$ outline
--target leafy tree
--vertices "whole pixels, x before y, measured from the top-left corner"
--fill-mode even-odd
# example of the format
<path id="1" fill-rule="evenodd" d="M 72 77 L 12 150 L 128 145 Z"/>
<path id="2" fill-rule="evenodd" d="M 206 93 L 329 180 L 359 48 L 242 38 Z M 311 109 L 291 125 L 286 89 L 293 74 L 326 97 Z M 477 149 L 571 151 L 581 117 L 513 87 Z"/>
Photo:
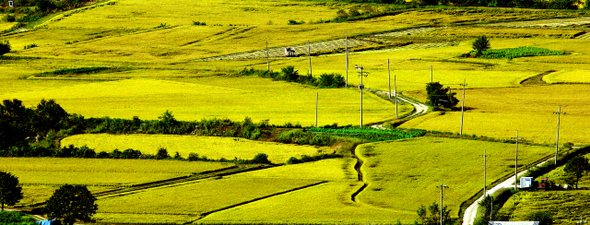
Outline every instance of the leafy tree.
<path id="1" fill-rule="evenodd" d="M 49 199 L 45 208 L 50 218 L 59 219 L 67 225 L 72 225 L 76 220 L 87 221 L 91 221 L 92 215 L 96 213 L 98 207 L 95 203 L 96 199 L 85 185 L 71 185 L 67 184 L 62 186 L 57 190 L 54 193 Z"/>
<path id="2" fill-rule="evenodd" d="M 579 179 L 583 176 L 584 172 L 587 172 L 590 168 L 589 162 L 588 159 L 582 156 L 576 156 L 568 161 L 565 166 L 564 171 L 565 172 L 567 173 L 568 177 L 572 177 L 576 188 L 578 188 L 578 183 Z"/>
<path id="3" fill-rule="evenodd" d="M 10 41 L 3 40 L 5 41 L 0 41 L 0 55 L 3 55 L 11 51 L 11 46 L 9 42 Z"/>
<path id="4" fill-rule="evenodd" d="M 5 204 L 6 205 L 10 206 L 15 204 L 20 201 L 23 197 L 22 191 L 22 187 L 19 186 L 19 182 L 17 177 L 8 172 L 4 172 L 0 171 L 0 199 L 1 209 L 3 212 Z"/>
<path id="5" fill-rule="evenodd" d="M 539 211 L 528 215 L 527 220 L 532 221 L 539 221 L 539 225 L 552 225 L 553 223 L 553 216 L 551 212 L 545 211 Z"/>
<path id="6" fill-rule="evenodd" d="M 48 0 L 37 0 L 37 1 L 36 5 L 39 10 L 43 12 L 47 12 L 56 8 L 56 5 L 52 2 L 54 1 Z"/>
<path id="7" fill-rule="evenodd" d="M 417 212 L 419 218 L 416 222 L 416 223 L 424 225 L 438 225 L 440 221 L 440 210 L 439 205 L 435 202 L 432 203 L 432 204 L 428 206 L 428 210 L 424 205 L 421 205 Z M 447 206 L 443 206 L 443 224 L 453 224 L 453 222 L 450 216 L 450 210 L 447 209 Z"/>
<path id="8" fill-rule="evenodd" d="M 59 130 L 61 123 L 65 121 L 68 117 L 68 113 L 58 104 L 52 99 L 48 100 L 42 99 L 36 108 L 35 113 L 37 117 L 36 120 L 36 127 L 41 130 L 45 131 L 50 129 Z"/>
<path id="9" fill-rule="evenodd" d="M 483 200 L 478 203 L 481 208 L 483 209 L 483 216 L 484 218 L 488 218 L 490 214 L 491 213 L 492 213 L 491 209 L 492 205 L 493 207 L 494 197 L 490 195 L 486 195 Z"/>
<path id="10" fill-rule="evenodd" d="M 480 55 L 484 52 L 483 51 L 487 50 L 491 48 L 490 43 L 486 36 L 485 35 L 481 35 L 472 43 L 472 47 L 475 51 L 476 49 L 476 54 Z"/>
<path id="11" fill-rule="evenodd" d="M 0 149 L 6 149 L 12 146 L 22 145 L 26 144 L 25 138 L 29 135 L 33 133 L 32 128 L 30 125 L 31 115 L 33 114 L 30 109 L 28 109 L 23 106 L 21 101 L 17 99 L 11 100 L 4 100 L 0 106 Z"/>
<path id="12" fill-rule="evenodd" d="M 456 93 L 451 92 L 449 87 L 444 88 L 439 82 L 433 82 L 427 84 L 426 88 L 427 94 L 427 104 L 434 106 L 442 105 L 443 107 L 450 108 L 458 104 L 459 100 L 455 97 Z"/>

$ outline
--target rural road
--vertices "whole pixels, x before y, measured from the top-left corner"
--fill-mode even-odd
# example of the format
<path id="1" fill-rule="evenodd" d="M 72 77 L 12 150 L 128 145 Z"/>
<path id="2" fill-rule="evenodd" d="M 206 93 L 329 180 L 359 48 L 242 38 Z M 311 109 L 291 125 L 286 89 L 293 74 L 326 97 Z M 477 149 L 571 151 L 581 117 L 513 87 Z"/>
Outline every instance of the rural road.
<path id="1" fill-rule="evenodd" d="M 479 197 L 474 203 L 467 208 L 464 214 L 463 223 L 462 225 L 472 225 L 476 217 L 477 209 L 479 205 L 478 204 L 482 199 L 483 201 L 483 196 Z M 490 189 L 486 191 L 490 195 L 501 189 L 506 188 L 513 188 L 514 186 L 515 176 L 511 176 L 511 177 L 507 179 L 501 183 Z M 554 158 L 550 158 L 538 164 L 535 166 L 539 166 Z M 518 173 L 518 177 L 522 177 L 523 174 L 529 170 L 525 170 Z"/>
<path id="2" fill-rule="evenodd" d="M 417 101 L 412 100 L 409 98 L 400 94 L 401 95 L 397 95 L 398 101 L 406 103 L 411 104 L 414 108 L 415 109 L 413 113 L 404 117 L 403 118 L 407 120 L 415 118 L 424 115 L 428 112 L 429 106 Z M 379 95 L 388 96 L 389 96 L 389 92 L 385 91 L 376 91 L 375 93 Z M 381 123 L 373 125 L 371 127 L 379 129 L 383 129 L 383 125 L 384 124 Z"/>

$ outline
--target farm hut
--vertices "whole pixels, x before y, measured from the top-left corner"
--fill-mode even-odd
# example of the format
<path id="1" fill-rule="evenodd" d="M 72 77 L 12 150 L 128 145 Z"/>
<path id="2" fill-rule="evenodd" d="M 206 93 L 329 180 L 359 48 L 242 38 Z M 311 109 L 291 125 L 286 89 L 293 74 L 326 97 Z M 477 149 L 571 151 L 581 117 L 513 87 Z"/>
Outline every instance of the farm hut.
<path id="1" fill-rule="evenodd" d="M 286 47 L 285 50 L 285 56 L 288 57 L 292 57 L 296 56 L 296 54 L 294 48 L 288 47 Z"/>
<path id="2" fill-rule="evenodd" d="M 10 7 L 14 7 L 14 1 L 8 1 L 9 8 Z"/>
<path id="3" fill-rule="evenodd" d="M 533 177 L 521 177 L 520 180 L 520 188 L 523 189 L 532 188 L 533 186 L 533 179 L 534 181 Z"/>
<path id="4" fill-rule="evenodd" d="M 489 225 L 539 225 L 539 221 L 489 221 Z"/>

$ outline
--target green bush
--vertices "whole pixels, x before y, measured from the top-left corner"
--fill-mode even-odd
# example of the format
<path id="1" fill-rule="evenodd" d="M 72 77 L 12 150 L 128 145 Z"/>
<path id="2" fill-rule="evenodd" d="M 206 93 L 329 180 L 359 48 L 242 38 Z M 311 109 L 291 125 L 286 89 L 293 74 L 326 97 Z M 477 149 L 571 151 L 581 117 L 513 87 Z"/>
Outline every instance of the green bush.
<path id="1" fill-rule="evenodd" d="M 159 148 L 156 155 L 156 159 L 166 159 L 170 158 L 170 157 L 168 153 L 166 148 Z"/>
<path id="2" fill-rule="evenodd" d="M 288 25 L 298 25 L 306 23 L 303 21 L 298 22 L 298 21 L 293 20 L 289 20 Z"/>
<path id="3" fill-rule="evenodd" d="M 256 155 L 255 156 L 251 161 L 252 163 L 261 164 L 268 164 L 272 163 L 268 160 L 268 155 L 264 153 L 260 153 Z"/>
<path id="4" fill-rule="evenodd" d="M 188 161 L 198 161 L 199 159 L 199 155 L 196 153 L 189 153 L 188 158 L 187 157 Z"/>
<path id="5" fill-rule="evenodd" d="M 3 55 L 11 51 L 11 47 L 9 41 L 5 40 L 4 41 L 0 41 L 0 55 Z"/>
<path id="6" fill-rule="evenodd" d="M 6 22 L 15 22 L 16 20 L 15 16 L 11 14 L 8 14 L 2 19 Z"/>
<path id="7" fill-rule="evenodd" d="M 0 211 L 0 224 L 13 225 L 35 225 L 35 219 L 29 216 L 24 213 L 15 211 Z"/>

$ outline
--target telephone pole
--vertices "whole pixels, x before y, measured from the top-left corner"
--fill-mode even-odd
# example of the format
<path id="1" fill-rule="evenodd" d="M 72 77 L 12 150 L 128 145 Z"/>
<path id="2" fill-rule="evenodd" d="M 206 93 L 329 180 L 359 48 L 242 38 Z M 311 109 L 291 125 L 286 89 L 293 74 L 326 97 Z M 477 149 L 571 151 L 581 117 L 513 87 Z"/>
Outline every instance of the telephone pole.
<path id="1" fill-rule="evenodd" d="M 516 143 L 515 160 L 515 179 L 514 190 L 517 190 L 518 175 L 517 171 L 518 165 L 518 140 L 523 138 L 518 136 L 518 131 L 516 131 L 516 137 L 511 137 L 511 139 L 515 139 Z"/>
<path id="2" fill-rule="evenodd" d="M 308 48 L 309 64 L 309 74 L 311 77 L 312 73 L 312 69 L 311 58 L 310 43 L 308 39 Z"/>
<path id="3" fill-rule="evenodd" d="M 364 85 L 362 84 L 362 80 L 363 76 L 368 76 L 363 74 L 363 68 L 362 64 L 359 68 L 356 64 L 355 66 L 355 69 L 360 70 L 359 77 L 360 75 L 360 83 L 359 87 L 360 93 L 360 127 L 364 126 L 363 125 L 363 93 Z"/>
<path id="4" fill-rule="evenodd" d="M 555 161 L 555 165 L 557 165 L 557 159 L 559 143 L 559 135 L 560 123 L 560 119 L 562 112 L 565 116 L 566 113 L 561 111 L 561 107 L 560 105 L 558 111 L 553 113 L 554 114 L 558 114 L 557 132 L 556 144 Z"/>
<path id="5" fill-rule="evenodd" d="M 346 75 L 345 86 L 347 89 L 348 85 L 348 77 L 349 61 L 349 56 L 348 45 L 347 32 L 345 32 L 345 45 L 346 65 Z"/>
<path id="6" fill-rule="evenodd" d="M 445 188 L 449 188 L 448 186 L 443 184 L 443 180 L 441 178 L 441 185 L 436 186 L 439 187 L 440 187 L 441 194 L 440 195 L 441 199 L 440 202 L 441 200 L 440 207 L 440 225 L 443 225 L 443 189 Z"/>
<path id="7" fill-rule="evenodd" d="M 389 95 L 389 100 L 393 99 L 392 98 L 391 91 L 391 79 L 390 72 L 389 59 L 387 59 L 388 75 L 388 79 Z"/>
<path id="8" fill-rule="evenodd" d="M 315 117 L 315 126 L 317 129 L 318 125 L 318 95 L 319 95 L 316 91 L 316 102 Z"/>
<path id="9" fill-rule="evenodd" d="M 461 115 L 461 120 L 460 135 L 462 135 L 463 128 L 464 116 L 464 111 L 465 95 L 465 87 L 468 85 L 465 83 L 465 79 L 464 78 L 464 83 L 460 85 L 463 86 L 463 93 L 462 106 L 461 110 L 462 108 Z"/>
<path id="10" fill-rule="evenodd" d="M 400 118 L 398 116 L 398 96 L 396 82 L 396 76 L 394 73 L 394 90 L 395 94 L 394 98 L 395 104 L 396 115 L 396 119 Z"/>
<path id="11" fill-rule="evenodd" d="M 486 155 L 486 149 L 484 149 L 484 155 L 481 155 L 479 156 L 484 158 L 484 187 L 483 196 L 485 200 L 486 194 L 486 158 L 490 156 L 488 155 Z"/>

